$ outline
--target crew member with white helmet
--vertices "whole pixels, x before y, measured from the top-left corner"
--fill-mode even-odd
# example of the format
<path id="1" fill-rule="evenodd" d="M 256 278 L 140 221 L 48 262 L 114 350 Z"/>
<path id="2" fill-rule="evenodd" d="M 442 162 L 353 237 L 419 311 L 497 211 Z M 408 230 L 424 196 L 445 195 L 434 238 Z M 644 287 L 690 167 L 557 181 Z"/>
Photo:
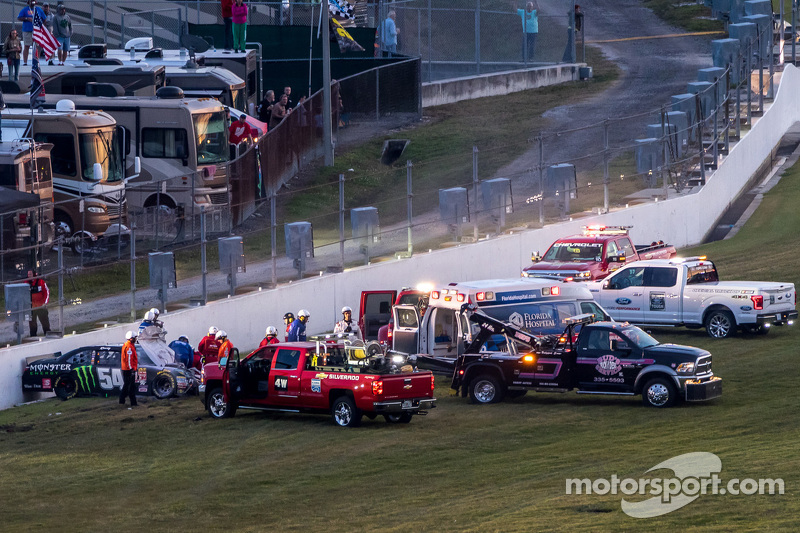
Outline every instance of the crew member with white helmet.
<path id="1" fill-rule="evenodd" d="M 135 344 L 138 334 L 133 331 L 127 331 L 125 338 L 126 340 L 122 348 L 121 355 L 121 368 L 123 379 L 123 384 L 120 391 L 119 403 L 124 406 L 126 397 L 130 398 L 131 407 L 137 406 L 136 393 L 134 385 L 134 379 L 137 373 L 138 367 L 138 359 Z"/>
<path id="2" fill-rule="evenodd" d="M 363 337 L 360 329 L 357 323 L 352 318 L 352 309 L 348 306 L 344 306 L 341 311 L 343 319 L 336 323 L 334 330 L 334 334 L 354 334 L 358 339 L 363 340 Z"/>
<path id="3" fill-rule="evenodd" d="M 264 339 L 263 338 L 258 348 L 261 348 L 270 344 L 274 344 L 280 342 L 277 336 L 279 331 L 273 326 L 268 326 L 266 329 L 266 335 Z"/>
<path id="4" fill-rule="evenodd" d="M 287 339 L 290 342 L 306 341 L 306 325 L 310 317 L 310 313 L 306 309 L 301 309 L 297 314 L 297 319 L 292 322 Z"/>
<path id="5" fill-rule="evenodd" d="M 217 361 L 220 345 L 220 344 L 216 339 L 216 335 L 219 331 L 217 327 L 211 326 L 208 331 L 208 335 L 202 338 L 198 346 L 198 350 L 202 357 L 201 362 L 201 366 L 207 363 Z"/>
<path id="6" fill-rule="evenodd" d="M 218 354 L 217 359 L 218 361 L 224 358 L 229 358 L 233 349 L 233 345 L 231 341 L 227 338 L 227 333 L 221 329 L 217 333 L 215 338 L 220 345 Z"/>

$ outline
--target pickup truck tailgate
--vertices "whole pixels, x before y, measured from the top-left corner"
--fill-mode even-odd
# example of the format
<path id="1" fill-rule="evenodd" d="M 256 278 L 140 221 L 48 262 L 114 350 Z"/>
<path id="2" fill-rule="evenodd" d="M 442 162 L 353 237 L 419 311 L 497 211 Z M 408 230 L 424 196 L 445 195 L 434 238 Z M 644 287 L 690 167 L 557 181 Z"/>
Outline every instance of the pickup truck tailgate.
<path id="1" fill-rule="evenodd" d="M 758 292 L 764 296 L 763 309 L 768 312 L 775 311 L 783 311 L 795 308 L 795 287 L 791 284 L 786 284 L 780 287 L 767 287 L 763 288 Z"/>
<path id="2" fill-rule="evenodd" d="M 383 393 L 381 397 L 384 401 L 390 400 L 429 397 L 433 397 L 433 389 L 432 385 L 433 375 L 431 372 L 416 372 L 381 376 Z"/>

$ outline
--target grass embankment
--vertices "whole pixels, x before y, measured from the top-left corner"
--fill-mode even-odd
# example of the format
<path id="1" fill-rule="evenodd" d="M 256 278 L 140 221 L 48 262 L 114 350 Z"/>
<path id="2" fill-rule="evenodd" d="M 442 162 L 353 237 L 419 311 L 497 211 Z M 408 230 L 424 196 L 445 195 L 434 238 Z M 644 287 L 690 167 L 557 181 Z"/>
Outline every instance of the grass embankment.
<path id="1" fill-rule="evenodd" d="M 711 18 L 711 9 L 703 4 L 699 4 L 692 2 L 677 3 L 671 0 L 644 0 L 643 4 L 650 9 L 658 16 L 668 23 L 691 32 L 718 31 L 724 31 L 724 24 L 719 20 Z"/>
<path id="2" fill-rule="evenodd" d="M 686 404 L 667 410 L 645 409 L 638 399 L 533 393 L 517 401 L 482 407 L 448 395 L 448 380 L 438 380 L 439 407 L 426 418 L 416 418 L 409 426 L 366 421 L 361 429 L 341 430 L 323 416 L 240 412 L 233 420 L 211 420 L 196 399 L 148 401 L 134 411 L 119 408 L 114 399 L 53 400 L 0 412 L 0 491 L 3 495 L 2 522 L 6 530 L 54 529 L 84 531 L 185 528 L 188 523 L 206 530 L 247 531 L 278 530 L 381 531 L 620 531 L 797 531 L 800 450 L 797 446 L 797 332 L 796 328 L 777 328 L 766 336 L 744 336 L 715 342 L 698 330 L 655 331 L 659 340 L 700 346 L 714 353 L 714 371 L 724 379 L 724 397 L 707 404 Z M 652 519 L 633 520 L 620 510 L 621 495 L 565 495 L 566 478 L 641 478 L 649 468 L 673 456 L 694 451 L 712 452 L 722 459 L 722 482 L 735 478 L 783 478 L 785 495 L 707 495 L 672 513 Z M 797 205 L 800 200 L 800 168 L 796 168 L 769 194 L 746 227 L 733 239 L 685 251 L 706 254 L 717 260 L 725 279 L 749 278 L 800 282 L 793 251 L 800 245 Z M 627 496 L 628 501 L 642 501 L 646 496 Z"/>

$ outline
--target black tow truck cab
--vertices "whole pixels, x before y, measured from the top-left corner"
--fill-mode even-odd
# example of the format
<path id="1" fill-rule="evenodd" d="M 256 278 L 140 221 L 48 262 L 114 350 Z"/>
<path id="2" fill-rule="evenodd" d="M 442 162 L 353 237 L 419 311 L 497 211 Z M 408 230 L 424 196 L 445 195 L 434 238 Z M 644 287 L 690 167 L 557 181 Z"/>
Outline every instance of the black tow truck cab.
<path id="1" fill-rule="evenodd" d="M 626 322 L 594 322 L 594 314 L 578 315 L 567 319 L 564 334 L 544 336 L 531 335 L 508 324 L 492 318 L 478 311 L 469 316 L 479 329 L 468 348 L 457 358 L 451 388 L 479 404 L 500 402 L 505 396 L 520 397 L 530 390 L 541 392 L 565 392 L 573 390 L 583 394 L 630 395 L 641 394 L 644 406 L 669 407 L 678 400 L 701 401 L 719 397 L 722 392 L 722 380 L 711 372 L 711 353 L 698 348 L 672 344 L 661 344 L 643 330 Z M 507 351 L 478 353 L 478 349 L 493 335 L 505 335 Z M 525 353 L 517 353 L 517 345 L 525 347 Z"/>

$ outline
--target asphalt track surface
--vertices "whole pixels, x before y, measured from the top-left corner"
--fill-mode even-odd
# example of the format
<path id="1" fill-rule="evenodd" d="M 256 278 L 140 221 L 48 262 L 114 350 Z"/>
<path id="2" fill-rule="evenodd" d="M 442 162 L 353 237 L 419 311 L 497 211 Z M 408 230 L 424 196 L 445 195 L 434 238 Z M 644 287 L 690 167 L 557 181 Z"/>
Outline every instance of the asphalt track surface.
<path id="1" fill-rule="evenodd" d="M 671 95 L 684 93 L 688 82 L 696 79 L 698 69 L 711 66 L 711 36 L 678 36 L 655 39 L 633 39 L 629 38 L 680 34 L 685 32 L 666 24 L 635 0 L 598 0 L 584 7 L 587 41 L 608 41 L 596 45 L 622 69 L 622 75 L 608 90 L 577 105 L 558 107 L 547 112 L 548 131 L 571 129 L 599 122 L 607 118 L 635 115 L 669 103 Z M 126 316 L 130 309 L 130 293 L 124 293 L 65 308 L 64 315 L 67 333 L 71 332 L 70 324 L 103 323 L 103 318 Z M 571 135 L 568 141 L 548 151 L 548 160 L 569 160 L 581 153 L 593 153 L 601 149 L 602 137 L 594 130 Z M 247 272 L 238 276 L 239 285 L 253 287 L 268 284 L 272 277 L 272 261 L 254 261 L 248 257 Z M 652 117 L 639 117 L 625 122 L 624 127 L 609 129 L 611 144 L 628 142 L 643 136 L 644 126 L 652 121 Z M 498 176 L 515 174 L 538 165 L 538 149 L 533 144 L 530 150 L 498 171 Z M 170 291 L 170 301 L 187 301 L 200 295 L 200 277 L 180 281 L 177 289 Z M 309 270 L 339 263 L 339 243 L 316 249 L 316 257 Z M 209 293 L 219 295 L 227 292 L 227 277 L 219 272 L 210 272 L 207 281 Z M 156 291 L 150 288 L 137 291 L 136 308 L 143 309 L 160 305 Z M 277 275 L 280 280 L 296 278 L 297 273 L 288 259 L 280 258 L 277 263 Z M 17 339 L 11 322 L 1 322 L 0 327 L 0 343 L 13 343 Z M 522 177 L 514 182 L 515 192 L 534 187 Z M 356 245 L 348 243 L 345 255 L 356 258 L 358 252 Z M 51 322 L 56 330 L 58 313 L 56 308 L 50 311 Z M 57 300 L 55 279 L 49 279 L 53 301 Z M 562 13 L 549 13 L 546 4 L 541 3 L 543 15 L 558 15 Z M 428 213 L 420 216 L 421 220 L 436 218 Z M 298 302 L 287 310 L 295 311 L 303 302 Z"/>

